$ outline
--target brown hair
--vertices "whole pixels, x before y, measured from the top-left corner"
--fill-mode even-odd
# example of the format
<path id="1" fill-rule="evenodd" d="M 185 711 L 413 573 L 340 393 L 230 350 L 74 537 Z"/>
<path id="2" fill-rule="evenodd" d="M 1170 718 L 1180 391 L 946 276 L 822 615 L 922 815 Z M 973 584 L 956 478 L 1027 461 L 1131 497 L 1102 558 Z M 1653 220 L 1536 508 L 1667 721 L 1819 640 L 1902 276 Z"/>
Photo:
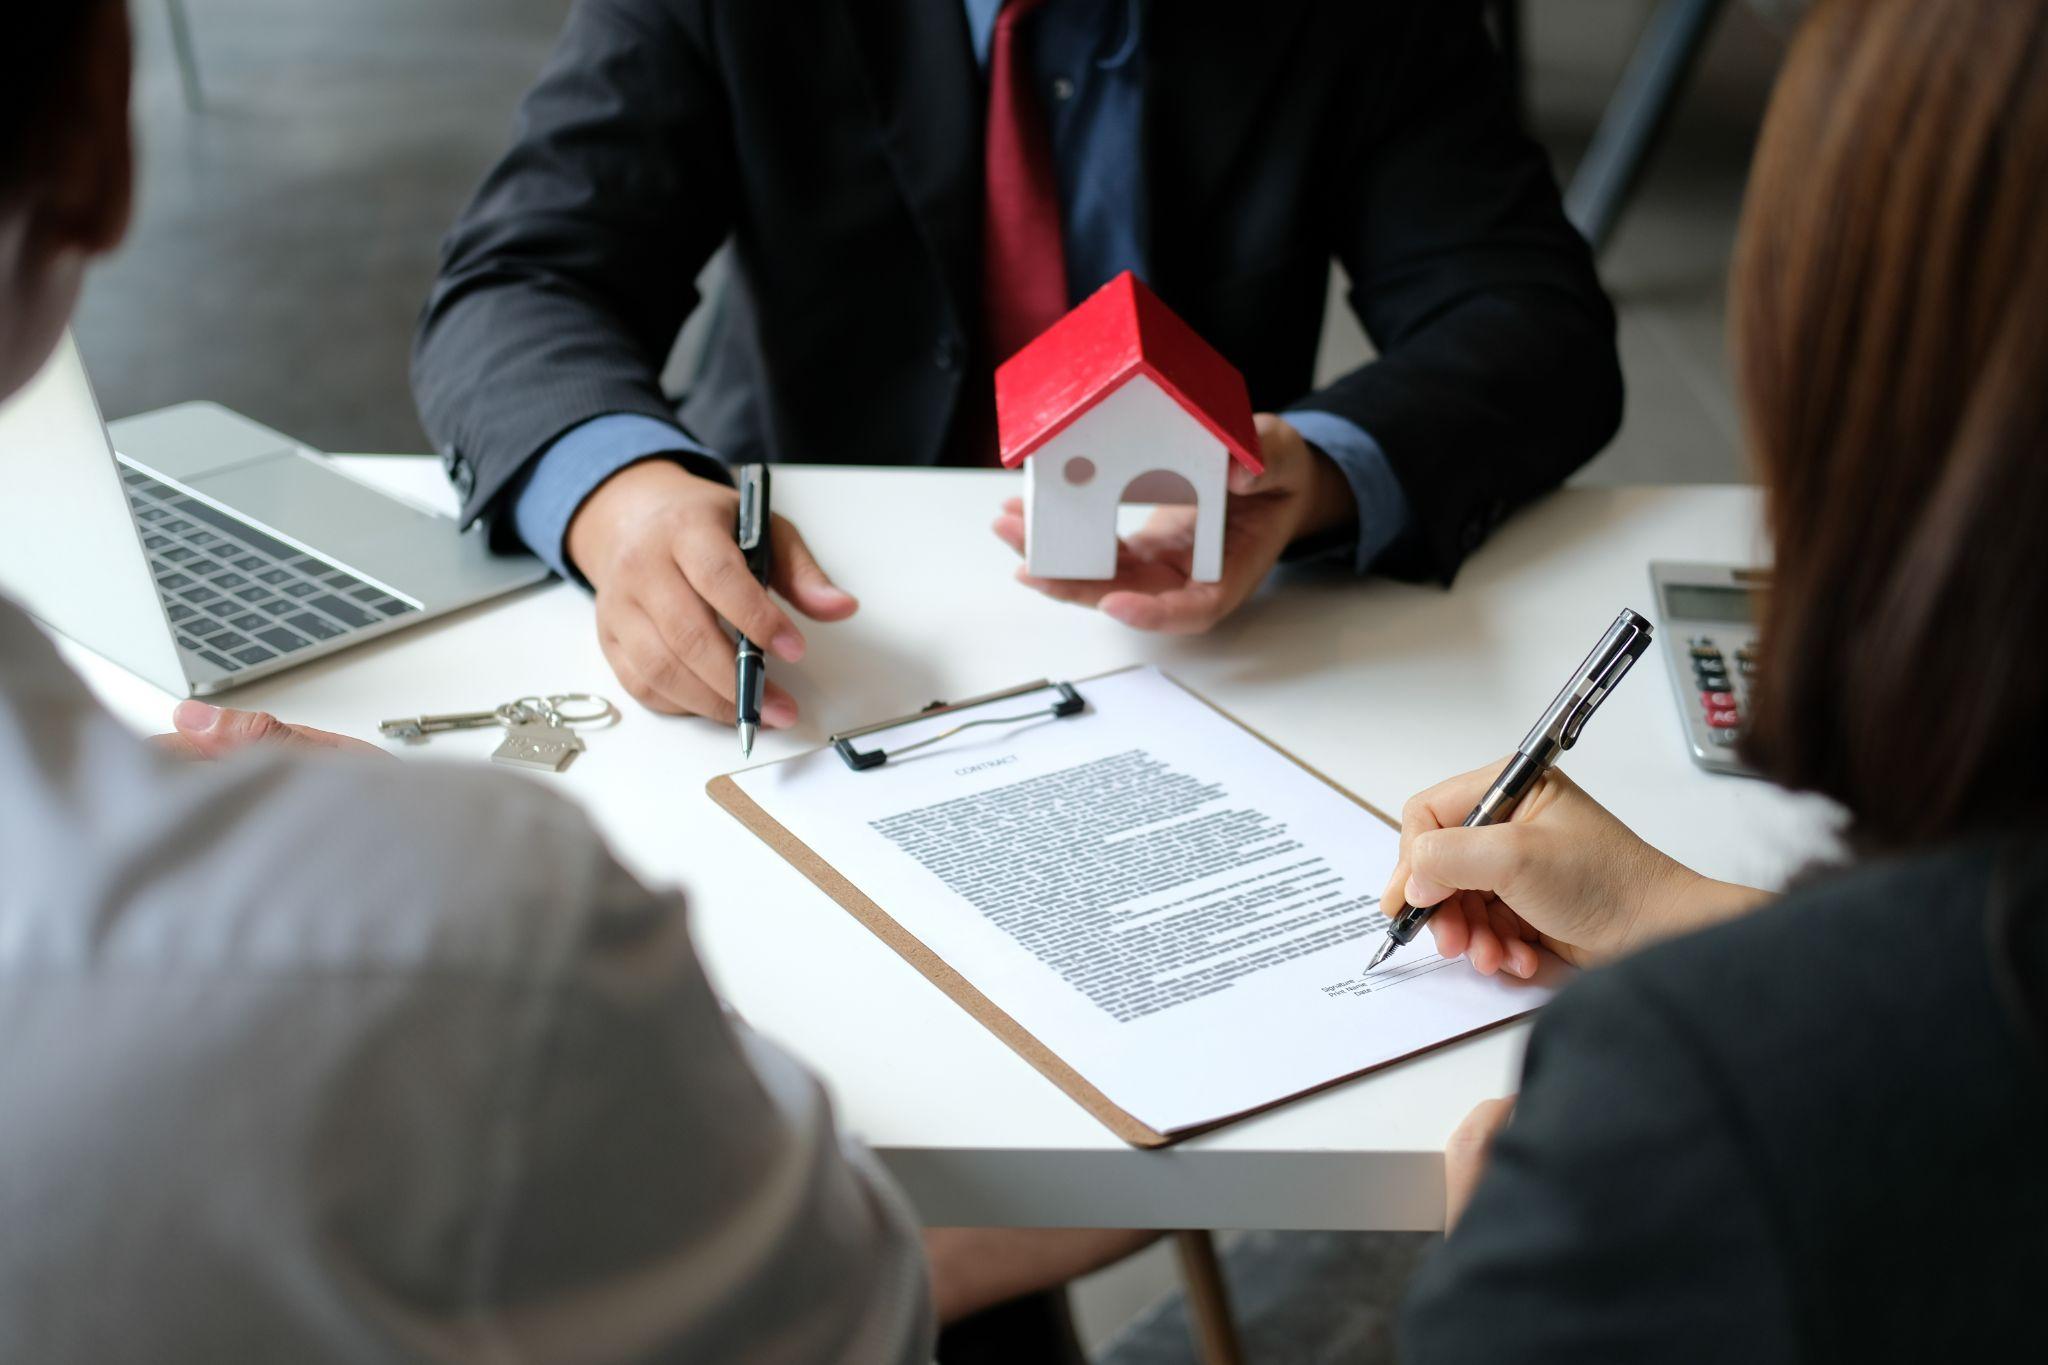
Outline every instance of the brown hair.
<path id="1" fill-rule="evenodd" d="M 1900 848 L 2048 818 L 2048 0 L 1822 0 L 1796 37 L 1758 148 L 1732 286 L 1734 345 L 1751 446 L 1765 484 L 1776 562 L 1747 751 L 1759 768 L 1788 786 L 1833 796 L 1852 812 L 1852 839 L 1864 850 Z"/>
<path id="2" fill-rule="evenodd" d="M 76 74 L 78 54 L 105 0 L 38 0 L 23 4 L 6 18 L 6 41 L 0 43 L 0 204 L 8 201 L 44 169 L 38 158 L 50 138 L 50 118 L 64 93 L 63 82 Z"/>

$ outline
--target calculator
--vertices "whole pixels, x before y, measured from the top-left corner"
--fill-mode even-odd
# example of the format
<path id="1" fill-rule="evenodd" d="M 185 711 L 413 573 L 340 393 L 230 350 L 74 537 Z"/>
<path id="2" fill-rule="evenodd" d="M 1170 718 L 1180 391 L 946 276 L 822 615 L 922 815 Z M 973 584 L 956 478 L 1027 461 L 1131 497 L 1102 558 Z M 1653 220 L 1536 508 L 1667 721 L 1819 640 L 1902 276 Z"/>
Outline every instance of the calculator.
<path id="1" fill-rule="evenodd" d="M 1770 575 L 1763 569 L 1706 563 L 1652 562 L 1650 573 L 1686 742 L 1696 764 L 1711 771 L 1755 776 L 1736 753 L 1749 711 L 1758 660 L 1757 622 Z"/>

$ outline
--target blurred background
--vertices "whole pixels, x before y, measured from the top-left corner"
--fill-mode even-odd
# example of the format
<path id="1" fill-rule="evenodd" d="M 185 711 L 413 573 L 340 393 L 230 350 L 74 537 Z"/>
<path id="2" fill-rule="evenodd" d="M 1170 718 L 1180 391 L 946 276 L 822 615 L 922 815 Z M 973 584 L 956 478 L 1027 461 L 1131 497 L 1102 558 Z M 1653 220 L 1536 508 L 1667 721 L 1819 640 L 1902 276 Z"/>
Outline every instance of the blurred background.
<path id="1" fill-rule="evenodd" d="M 182 0 L 195 88 L 187 89 L 175 41 L 178 0 L 131 0 L 138 31 L 137 121 L 145 144 L 139 219 L 125 251 L 93 279 L 77 328 L 108 416 L 123 416 L 190 398 L 212 398 L 328 451 L 416 452 L 426 449 L 406 384 L 411 325 L 433 275 L 438 239 L 508 137 L 514 104 L 548 51 L 568 0 Z M 1771 6 L 1672 0 L 1520 0 L 1528 123 L 1569 180 L 1641 42 L 1680 8 L 1714 16 L 1661 143 L 1600 258 L 1619 311 L 1629 410 L 1619 439 L 1578 478 L 1604 484 L 1737 481 L 1745 477 L 1724 349 L 1724 287 L 1748 157 L 1785 37 Z M 1229 1280 L 1252 1360 L 1357 1362 L 1390 1359 L 1389 1311 L 1431 1237 L 1249 1234 L 1227 1239 Z M 1174 1365 L 1192 1359 L 1163 1248 L 1085 1283 L 1075 1296 L 1084 1339 L 1112 1365 Z M 1333 302 L 1322 355 L 1325 374 L 1351 368 L 1368 349 L 1347 309 Z"/>

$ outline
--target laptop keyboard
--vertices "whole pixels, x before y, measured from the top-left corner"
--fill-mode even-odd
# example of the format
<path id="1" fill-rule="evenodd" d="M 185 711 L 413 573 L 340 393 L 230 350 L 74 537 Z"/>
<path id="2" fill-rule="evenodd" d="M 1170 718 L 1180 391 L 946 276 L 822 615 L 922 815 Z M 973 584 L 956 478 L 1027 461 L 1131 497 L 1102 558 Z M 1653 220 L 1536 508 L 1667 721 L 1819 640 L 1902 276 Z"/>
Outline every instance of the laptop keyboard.
<path id="1" fill-rule="evenodd" d="M 182 648 L 226 672 L 238 672 L 419 608 L 318 557 L 304 553 L 124 463 L 121 474 L 166 611 Z"/>

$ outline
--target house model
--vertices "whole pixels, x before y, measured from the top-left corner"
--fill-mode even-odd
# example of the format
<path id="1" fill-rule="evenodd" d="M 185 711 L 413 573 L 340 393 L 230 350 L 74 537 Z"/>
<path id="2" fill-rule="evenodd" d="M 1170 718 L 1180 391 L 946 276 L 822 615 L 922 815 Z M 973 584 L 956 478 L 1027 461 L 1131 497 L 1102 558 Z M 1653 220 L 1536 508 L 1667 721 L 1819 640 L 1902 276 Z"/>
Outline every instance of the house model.
<path id="1" fill-rule="evenodd" d="M 1197 508 L 1191 578 L 1202 582 L 1220 579 L 1229 464 L 1234 459 L 1257 473 L 1262 467 L 1247 387 L 1239 372 L 1129 271 L 1116 277 L 999 368 L 995 377 L 1001 464 L 1025 469 L 1026 568 L 1034 577 L 1107 580 L 1116 574 L 1118 508 L 1122 503 L 1192 504 Z"/>

